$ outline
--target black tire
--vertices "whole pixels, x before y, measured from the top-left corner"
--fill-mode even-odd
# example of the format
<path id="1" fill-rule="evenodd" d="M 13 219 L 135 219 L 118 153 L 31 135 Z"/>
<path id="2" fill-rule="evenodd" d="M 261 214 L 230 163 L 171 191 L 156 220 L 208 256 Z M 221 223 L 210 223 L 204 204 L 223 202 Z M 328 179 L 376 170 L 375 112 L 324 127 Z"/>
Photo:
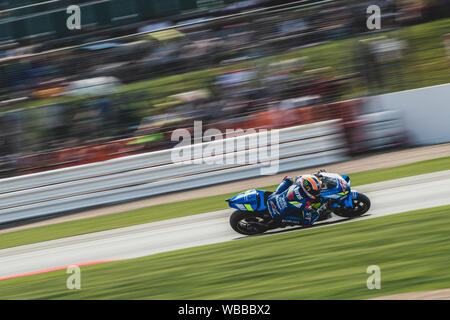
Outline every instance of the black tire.
<path id="1" fill-rule="evenodd" d="M 370 209 L 371 203 L 369 198 L 365 195 L 359 192 L 357 198 L 352 200 L 353 202 L 353 208 L 339 207 L 333 210 L 334 213 L 339 216 L 348 218 L 352 218 L 360 216 L 364 214 Z"/>
<path id="2" fill-rule="evenodd" d="M 241 222 L 243 221 L 251 221 L 255 222 L 259 220 L 258 218 L 262 218 L 258 214 L 254 212 L 250 212 L 246 211 L 236 210 L 230 217 L 230 224 L 233 229 L 237 232 L 244 235 L 253 235 L 263 233 L 270 228 L 258 225 L 253 224 L 245 227 Z"/>

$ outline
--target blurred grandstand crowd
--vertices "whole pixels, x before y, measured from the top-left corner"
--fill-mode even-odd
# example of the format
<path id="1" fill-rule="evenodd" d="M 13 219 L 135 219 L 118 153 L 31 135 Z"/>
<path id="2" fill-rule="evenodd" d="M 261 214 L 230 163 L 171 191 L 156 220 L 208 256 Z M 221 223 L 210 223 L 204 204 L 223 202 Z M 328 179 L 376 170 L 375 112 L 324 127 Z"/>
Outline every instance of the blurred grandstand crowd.
<path id="1" fill-rule="evenodd" d="M 0 0 L 0 66 L 0 175 L 10 176 L 32 171 L 80 163 L 96 152 L 108 154 L 91 160 L 171 147 L 170 134 L 175 128 L 191 128 L 194 120 L 202 120 L 204 125 L 221 128 L 270 127 L 269 122 L 255 120 L 254 115 L 263 112 L 295 109 L 331 103 L 359 95 L 390 90 L 380 70 L 386 67 L 378 54 L 390 54 L 391 65 L 396 64 L 405 44 L 401 41 L 383 38 L 383 32 L 450 16 L 449 0 L 423 1 L 419 0 L 389 1 L 297 1 L 287 5 L 280 1 L 249 0 L 245 1 L 167 1 L 164 7 L 143 8 L 148 2 L 137 0 L 67 1 L 63 0 L 25 9 L 10 10 L 35 2 Z M 347 39 L 372 32 L 381 37 L 377 46 L 358 40 L 347 58 L 350 64 L 336 68 L 331 58 L 327 64 L 314 63 L 314 57 L 302 54 L 302 50 L 341 39 Z M 371 4 L 379 4 L 382 14 L 382 31 L 369 31 L 366 26 L 366 7 Z M 81 5 L 81 30 L 66 31 L 66 6 L 77 3 Z M 57 159 L 55 151 L 64 151 L 65 158 Z M 349 90 L 362 85 L 365 91 Z M 336 52 L 325 52 L 325 56 L 332 56 Z"/>

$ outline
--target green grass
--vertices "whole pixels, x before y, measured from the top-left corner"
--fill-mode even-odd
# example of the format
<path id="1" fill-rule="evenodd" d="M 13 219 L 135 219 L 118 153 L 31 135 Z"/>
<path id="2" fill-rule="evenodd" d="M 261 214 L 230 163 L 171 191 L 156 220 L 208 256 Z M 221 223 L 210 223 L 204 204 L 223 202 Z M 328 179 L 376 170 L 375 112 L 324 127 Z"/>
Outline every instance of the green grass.
<path id="1" fill-rule="evenodd" d="M 308 57 L 308 62 L 306 68 L 308 70 L 325 67 L 332 67 L 332 75 L 345 75 L 356 71 L 354 67 L 356 47 L 359 40 L 381 36 L 393 37 L 408 41 L 408 46 L 405 51 L 406 55 L 399 66 L 382 68 L 387 82 L 383 92 L 391 92 L 441 84 L 450 82 L 450 73 L 444 71 L 443 66 L 447 66 L 448 62 L 442 37 L 450 30 L 450 19 L 448 18 L 380 34 L 367 34 L 349 39 L 337 40 L 317 46 L 289 51 L 283 54 L 270 56 L 225 67 L 210 68 L 202 70 L 138 82 L 122 86 L 120 91 L 139 90 L 145 90 L 152 98 L 150 103 L 155 104 L 165 103 L 167 96 L 178 93 L 207 87 L 220 72 L 239 68 L 252 67 L 292 58 L 301 57 Z M 365 94 L 366 90 L 364 83 L 361 79 L 357 79 L 346 86 L 343 98 L 349 98 Z M 59 97 L 22 103 L 13 106 L 7 109 L 15 109 L 60 102 L 72 99 L 64 97 Z"/>
<path id="2" fill-rule="evenodd" d="M 64 270 L 32 276 L 0 281 L 0 299 L 226 299 L 362 299 L 399 293 L 446 288 L 450 287 L 450 205 L 322 228 L 316 228 L 228 242 L 158 254 L 140 258 L 109 263 L 81 268 L 81 290 L 66 290 L 67 275 Z M 370 275 L 365 272 L 370 265 L 378 265 L 381 270 L 381 290 L 369 290 L 366 286 L 367 279 Z"/>
<path id="3" fill-rule="evenodd" d="M 158 221 L 228 208 L 225 199 L 243 190 L 237 190 L 232 193 L 154 206 L 120 213 L 66 222 L 24 230 L 0 234 L 0 249 L 77 235 L 123 227 Z M 423 161 L 406 165 L 386 169 L 374 170 L 351 174 L 352 186 L 354 186 L 410 176 L 437 171 L 450 169 L 450 157 L 436 159 Z M 254 186 L 261 189 L 274 190 L 277 186 Z M 280 173 L 280 180 L 282 176 Z"/>

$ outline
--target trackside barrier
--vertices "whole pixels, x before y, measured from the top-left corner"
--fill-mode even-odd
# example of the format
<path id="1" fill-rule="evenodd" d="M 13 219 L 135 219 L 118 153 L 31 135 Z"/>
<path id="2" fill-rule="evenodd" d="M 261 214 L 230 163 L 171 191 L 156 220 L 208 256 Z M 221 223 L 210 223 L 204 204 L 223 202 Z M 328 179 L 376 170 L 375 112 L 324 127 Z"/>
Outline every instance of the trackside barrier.
<path id="1" fill-rule="evenodd" d="M 278 129 L 309 124 L 322 121 L 338 119 L 342 119 L 346 136 L 352 151 L 358 148 L 358 141 L 354 141 L 354 137 L 360 137 L 359 133 L 354 131 L 355 117 L 360 114 L 363 106 L 362 99 L 353 99 L 345 101 L 302 107 L 291 109 L 274 109 L 258 112 L 238 119 L 218 121 L 204 125 L 205 130 L 211 128 L 218 129 L 224 131 L 231 129 Z M 156 143 L 134 143 L 139 137 L 129 138 L 107 142 L 92 146 L 81 146 L 23 156 L 19 157 L 13 167 L 6 167 L 5 171 L 0 168 L 0 174 L 12 176 L 29 174 L 82 165 L 119 158 L 124 156 L 149 152 L 148 148 L 158 148 L 167 143 L 166 138 L 170 135 L 171 130 L 164 132 L 165 138 Z M 351 129 L 346 125 L 350 122 L 354 123 Z"/>
<path id="2" fill-rule="evenodd" d="M 408 136 L 401 117 L 401 113 L 394 111 L 383 111 L 381 112 L 369 113 L 359 116 L 357 120 L 358 120 L 365 124 L 361 128 L 363 133 L 365 148 L 368 150 L 372 150 L 383 149 L 403 145 L 408 143 Z"/>
<path id="3" fill-rule="evenodd" d="M 261 132 L 194 145 L 118 158 L 101 162 L 5 179 L 0 180 L 0 223 L 5 223 L 90 208 L 97 206 L 114 204 L 166 193 L 200 187 L 259 176 L 266 170 L 274 166 L 281 172 L 342 161 L 348 158 L 346 142 L 339 119 L 286 128 L 278 130 L 280 144 L 272 144 L 271 135 L 274 131 L 267 133 L 267 145 L 265 149 L 258 142 L 261 137 Z M 194 150 L 209 150 L 218 144 L 223 144 L 223 153 L 201 157 L 189 163 L 171 161 L 174 153 L 190 152 L 194 155 Z M 227 163 L 227 157 L 248 160 L 240 163 L 235 161 Z M 226 143 L 235 145 L 234 151 L 226 153 Z M 266 150 L 268 157 L 260 157 L 262 149 Z M 273 151 L 278 149 L 278 155 Z M 256 153 L 258 158 L 252 158 Z"/>

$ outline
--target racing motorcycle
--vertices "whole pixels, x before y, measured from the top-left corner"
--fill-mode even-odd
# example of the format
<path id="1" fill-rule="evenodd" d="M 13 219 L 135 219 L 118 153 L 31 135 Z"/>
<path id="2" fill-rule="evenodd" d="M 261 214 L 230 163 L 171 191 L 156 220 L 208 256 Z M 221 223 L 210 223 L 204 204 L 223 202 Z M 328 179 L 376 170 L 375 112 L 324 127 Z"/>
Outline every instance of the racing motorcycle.
<path id="1" fill-rule="evenodd" d="M 283 218 L 279 224 L 270 224 L 272 218 L 267 207 L 267 201 L 272 192 L 256 189 L 252 189 L 238 194 L 231 198 L 225 200 L 231 208 L 237 209 L 230 217 L 230 226 L 237 232 L 246 235 L 253 235 L 263 233 L 270 229 L 283 228 L 289 226 L 296 226 L 301 225 L 301 218 L 289 216 Z M 363 215 L 369 210 L 371 203 L 369 198 L 363 194 L 351 189 L 350 182 L 350 178 L 346 175 L 341 175 L 334 173 L 322 173 L 321 176 L 322 183 L 321 200 L 311 205 L 316 209 L 326 202 L 328 203 L 328 209 L 322 212 L 317 221 L 322 221 L 331 218 L 333 214 L 341 217 L 350 218 L 354 218 Z"/>

